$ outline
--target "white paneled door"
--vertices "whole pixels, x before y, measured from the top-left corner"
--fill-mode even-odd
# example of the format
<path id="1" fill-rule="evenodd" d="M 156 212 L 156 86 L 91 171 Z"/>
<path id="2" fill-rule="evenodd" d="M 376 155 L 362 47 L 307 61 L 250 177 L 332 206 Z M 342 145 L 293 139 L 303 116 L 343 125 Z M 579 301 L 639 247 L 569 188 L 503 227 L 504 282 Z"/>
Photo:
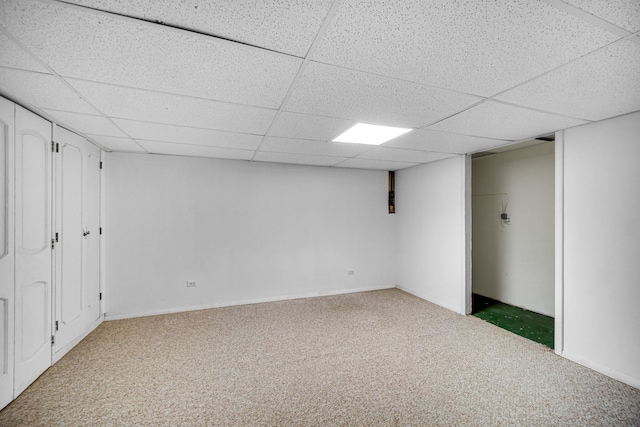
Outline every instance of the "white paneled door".
<path id="1" fill-rule="evenodd" d="M 83 250 L 84 268 L 83 282 L 86 287 L 86 320 L 90 326 L 101 316 L 100 296 L 101 292 L 100 280 L 101 274 L 100 265 L 101 255 L 100 251 L 101 199 L 101 151 L 94 145 L 87 143 L 85 154 L 84 184 L 84 200 L 83 219 L 86 236 L 85 237 Z"/>
<path id="2" fill-rule="evenodd" d="M 56 253 L 55 318 L 56 326 L 54 352 L 65 350 L 68 345 L 83 335 L 100 316 L 100 243 L 99 238 L 100 228 L 100 150 L 78 135 L 58 127 L 55 132 L 56 154 Z"/>
<path id="3" fill-rule="evenodd" d="M 14 257 L 13 190 L 14 186 L 13 181 L 14 118 L 14 103 L 0 97 L 0 409 L 7 405 L 13 398 L 14 374 L 13 369 L 14 345 Z"/>
<path id="4" fill-rule="evenodd" d="M 15 356 L 14 363 L 15 367 L 14 392 L 16 396 L 51 365 L 51 331 L 52 260 L 51 221 L 52 216 L 51 203 L 51 124 L 45 120 L 19 106 L 16 106 L 15 121 Z"/>

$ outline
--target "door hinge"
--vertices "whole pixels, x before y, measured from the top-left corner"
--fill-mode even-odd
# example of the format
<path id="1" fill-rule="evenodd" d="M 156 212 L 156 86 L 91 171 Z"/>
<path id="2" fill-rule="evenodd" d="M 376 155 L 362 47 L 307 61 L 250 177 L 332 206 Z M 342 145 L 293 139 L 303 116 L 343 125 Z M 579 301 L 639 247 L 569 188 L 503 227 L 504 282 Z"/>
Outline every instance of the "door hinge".
<path id="1" fill-rule="evenodd" d="M 57 321 L 55 321 L 55 330 L 58 331 L 59 329 L 59 322 Z"/>
<path id="2" fill-rule="evenodd" d="M 100 292 L 99 295 L 99 300 L 102 300 L 102 292 Z"/>
<path id="3" fill-rule="evenodd" d="M 51 143 L 51 148 L 52 152 L 55 152 L 55 144 L 56 144 L 53 140 Z"/>
<path id="4" fill-rule="evenodd" d="M 54 345 L 55 343 L 55 337 L 53 334 L 51 337 L 51 345 Z"/>
<path id="5" fill-rule="evenodd" d="M 55 152 L 58 153 L 59 151 L 59 143 L 56 143 L 56 147 Z"/>
<path id="6" fill-rule="evenodd" d="M 55 234 L 55 242 L 59 242 L 59 234 L 57 231 Z"/>
<path id="7" fill-rule="evenodd" d="M 51 241 L 51 248 L 52 250 L 55 249 L 55 239 L 52 238 Z"/>
<path id="8" fill-rule="evenodd" d="M 103 169 L 103 163 L 104 162 L 100 161 L 100 169 Z"/>
<path id="9" fill-rule="evenodd" d="M 102 235 L 102 227 L 100 227 L 99 230 L 99 234 Z"/>

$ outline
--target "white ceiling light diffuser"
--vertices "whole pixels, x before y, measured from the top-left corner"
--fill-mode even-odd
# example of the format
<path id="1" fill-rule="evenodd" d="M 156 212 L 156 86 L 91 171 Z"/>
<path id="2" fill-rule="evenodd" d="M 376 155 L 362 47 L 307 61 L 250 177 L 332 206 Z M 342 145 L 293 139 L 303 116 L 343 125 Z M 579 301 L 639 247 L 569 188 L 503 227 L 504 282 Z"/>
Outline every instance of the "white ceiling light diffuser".
<path id="1" fill-rule="evenodd" d="M 409 128 L 403 128 L 374 125 L 361 123 L 357 123 L 332 141 L 334 142 L 353 143 L 373 145 L 380 145 L 386 142 L 413 130 Z"/>

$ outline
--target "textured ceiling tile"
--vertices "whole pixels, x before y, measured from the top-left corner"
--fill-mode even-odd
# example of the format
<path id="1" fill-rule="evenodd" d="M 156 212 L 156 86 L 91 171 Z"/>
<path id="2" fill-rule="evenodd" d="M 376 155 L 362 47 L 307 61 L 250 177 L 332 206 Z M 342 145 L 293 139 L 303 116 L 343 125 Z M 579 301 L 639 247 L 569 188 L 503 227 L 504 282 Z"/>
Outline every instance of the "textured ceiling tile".
<path id="1" fill-rule="evenodd" d="M 65 125 L 71 127 L 79 132 L 86 134 L 120 137 L 126 137 L 126 135 L 105 117 L 92 115 L 74 113 L 63 111 L 50 110 L 44 109 L 43 111 L 57 119 L 60 125 Z"/>
<path id="2" fill-rule="evenodd" d="M 336 20 L 324 37 L 313 59 L 323 62 L 484 96 L 491 96 L 616 40 L 617 36 L 540 1 L 520 0 L 497 1 L 493 0 L 426 1 L 418 0 L 396 1 L 386 0 L 345 0 L 338 10 Z"/>
<path id="3" fill-rule="evenodd" d="M 625 39 L 599 51 L 579 59 L 561 68 L 507 92 L 501 95 L 497 99 L 538 109 L 590 120 L 599 120 L 635 111 L 640 110 L 640 44 Z"/>
<path id="4" fill-rule="evenodd" d="M 510 141 L 482 138 L 459 134 L 435 131 L 427 129 L 419 129 L 397 138 L 383 145 L 386 147 L 392 147 L 447 153 L 461 154 L 472 153 L 507 144 Z"/>
<path id="5" fill-rule="evenodd" d="M 105 114 L 111 117 L 203 128 L 245 133 L 260 134 L 266 133 L 276 113 L 274 110 L 218 102 L 129 88 L 101 84 L 79 80 L 67 79 L 71 84 Z"/>
<path id="6" fill-rule="evenodd" d="M 98 135 L 89 135 L 88 133 L 87 137 L 103 147 L 113 151 L 138 152 L 146 152 L 140 145 L 130 138 L 124 138 L 108 136 Z"/>
<path id="7" fill-rule="evenodd" d="M 375 160 L 356 158 L 352 158 L 345 161 L 335 166 L 338 167 L 364 169 L 381 170 L 394 171 L 418 165 L 419 163 L 415 163 L 399 162 Z"/>
<path id="8" fill-rule="evenodd" d="M 337 118 L 294 113 L 290 112 L 281 112 L 269 132 L 269 136 L 290 138 L 294 138 L 324 141 L 329 140 L 334 138 L 352 124 L 352 120 L 339 119 Z"/>
<path id="9" fill-rule="evenodd" d="M 332 142 L 328 142 L 304 140 L 284 138 L 266 137 L 260 147 L 260 151 L 300 154 L 304 154 L 325 156 L 346 157 L 352 157 L 372 148 L 370 145 L 354 144 L 348 144 Z"/>
<path id="10" fill-rule="evenodd" d="M 52 109 L 91 114 L 98 113 L 70 88 L 56 77 L 52 75 L 5 68 L 0 68 L 0 90 L 10 95 L 15 97 L 17 102 L 29 104 L 41 109 Z"/>
<path id="11" fill-rule="evenodd" d="M 147 140 L 208 146 L 255 150 L 262 140 L 262 136 L 257 135 L 236 133 L 212 130 L 160 124 L 119 119 L 114 119 L 115 122 L 133 138 Z"/>
<path id="12" fill-rule="evenodd" d="M 412 127 L 419 127 L 450 115 L 479 101 L 476 97 L 435 89 L 421 85 L 327 65 L 311 62 L 296 87 L 284 109 L 290 111 L 351 119 L 373 124 Z"/>
<path id="13" fill-rule="evenodd" d="M 165 1 L 135 0 L 71 0 L 68 2 L 105 10 L 189 29 L 265 48 L 298 56 L 304 56 L 311 45 L 331 5 L 332 0 L 258 0 L 210 0 L 205 2 L 200 0 Z"/>
<path id="14" fill-rule="evenodd" d="M 3 52 L 0 56 L 0 66 L 3 66 L 27 70 L 47 73 L 49 71 L 42 66 L 26 52 L 5 35 L 4 33 L 0 31 L 0 52 Z"/>
<path id="15" fill-rule="evenodd" d="M 584 11 L 596 16 L 627 30 L 633 32 L 640 30 L 640 2 L 637 0 L 563 0 L 563 1 L 581 9 Z"/>
<path id="16" fill-rule="evenodd" d="M 80 10 L 57 4 L 34 2 L 27 3 L 8 0 L 9 4 L 3 8 L 6 13 L 7 31 L 19 39 L 25 46 L 62 76 L 148 89 L 237 103 L 274 108 L 279 107 L 302 62 L 299 58 L 192 33 L 143 22 Z"/>
<path id="17" fill-rule="evenodd" d="M 249 150 L 240 150 L 227 148 L 203 146 L 195 145 L 179 144 L 151 141 L 137 140 L 141 145 L 151 153 L 197 157 L 205 157 L 227 159 L 246 160 L 250 160 L 254 152 Z"/>
<path id="18" fill-rule="evenodd" d="M 384 147 L 376 147 L 358 156 L 357 159 L 364 159 L 401 162 L 420 163 L 426 163 L 446 158 L 452 156 L 452 154 L 444 153 L 438 153 L 423 151 Z"/>
<path id="19" fill-rule="evenodd" d="M 254 161 L 296 164 L 319 166 L 331 166 L 345 159 L 340 157 L 319 156 L 285 153 L 263 152 L 257 152 Z"/>
<path id="20" fill-rule="evenodd" d="M 430 129 L 439 130 L 489 138 L 508 140 L 520 140 L 537 137 L 557 130 L 569 128 L 586 123 L 585 121 L 553 115 L 490 101 L 487 101 L 464 112 L 431 126 Z"/>

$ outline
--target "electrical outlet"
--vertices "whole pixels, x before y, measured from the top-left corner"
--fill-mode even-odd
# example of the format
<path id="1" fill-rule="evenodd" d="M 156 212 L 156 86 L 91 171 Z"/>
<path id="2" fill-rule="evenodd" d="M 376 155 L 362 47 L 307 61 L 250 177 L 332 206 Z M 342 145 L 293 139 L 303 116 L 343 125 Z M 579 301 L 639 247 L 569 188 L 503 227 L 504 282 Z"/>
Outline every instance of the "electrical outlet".
<path id="1" fill-rule="evenodd" d="M 187 287 L 197 287 L 197 282 L 195 281 L 187 281 L 186 284 Z"/>
<path id="2" fill-rule="evenodd" d="M 354 269 L 351 269 L 347 270 L 347 275 L 351 275 L 349 276 L 355 275 L 355 273 Z"/>

